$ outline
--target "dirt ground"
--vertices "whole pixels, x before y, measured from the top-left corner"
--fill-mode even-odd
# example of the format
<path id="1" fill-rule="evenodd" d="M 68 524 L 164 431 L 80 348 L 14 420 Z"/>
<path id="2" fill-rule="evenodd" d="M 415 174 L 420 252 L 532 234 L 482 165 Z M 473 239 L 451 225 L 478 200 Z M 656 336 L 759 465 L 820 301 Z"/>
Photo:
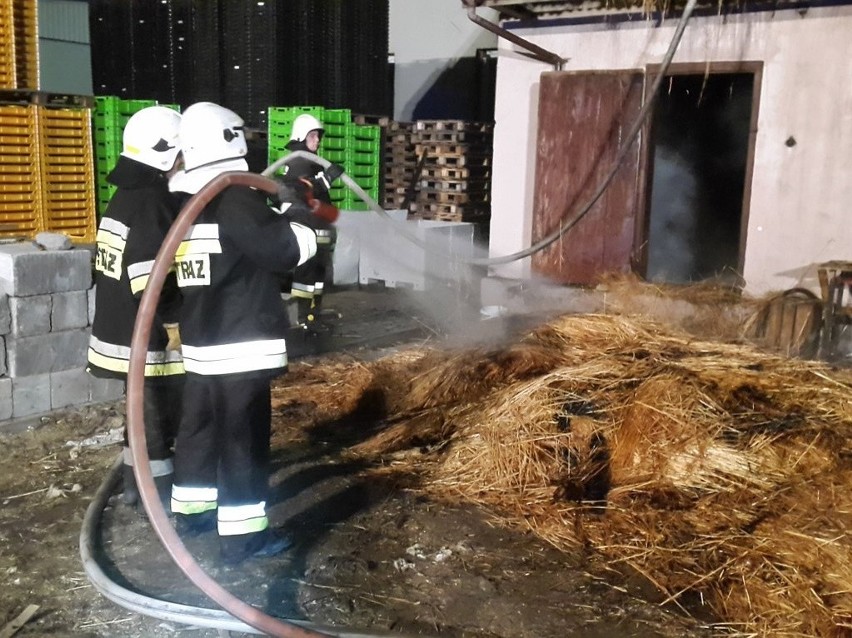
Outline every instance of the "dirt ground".
<path id="1" fill-rule="evenodd" d="M 591 553 L 564 554 L 528 533 L 498 527 L 487 513 L 468 506 L 436 504 L 419 495 L 402 479 L 378 479 L 340 454 L 360 429 L 371 424 L 356 421 L 313 430 L 311 438 L 276 436 L 270 517 L 273 525 L 291 531 L 297 544 L 283 556 L 228 569 L 218 563 L 215 533 L 187 541 L 187 546 L 205 570 L 233 593 L 273 615 L 367 632 L 459 637 L 554 638 L 567 636 L 668 637 L 721 635 L 709 627 L 710 619 L 689 618 L 682 610 L 662 607 L 642 579 L 613 571 Z M 87 581 L 77 547 L 85 511 L 120 451 L 120 429 L 124 423 L 123 401 L 50 414 L 32 429 L 0 436 L 0 584 L 0 630 L 30 604 L 40 607 L 15 636 L 218 636 L 217 630 L 186 626 L 133 613 L 105 598 Z M 124 586 L 171 602 L 213 607 L 173 565 L 142 514 L 122 504 L 115 493 L 103 515 L 99 544 L 105 571 Z M 278 410 L 273 428 L 286 432 L 297 414 Z M 356 356 L 375 357 L 377 352 L 366 350 Z"/>
<path id="2" fill-rule="evenodd" d="M 406 490 L 406 486 L 364 481 L 358 469 L 336 461 L 335 440 L 325 439 L 299 449 L 279 451 L 273 483 L 276 498 L 271 510 L 272 522 L 293 532 L 298 542 L 284 557 L 227 569 L 218 564 L 214 534 L 190 540 L 187 545 L 206 570 L 232 592 L 276 616 L 357 629 L 417 635 L 512 637 L 603 636 L 713 636 L 700 622 L 653 604 L 639 580 L 621 579 L 590 557 L 565 555 L 528 535 L 492 526 L 486 513 L 469 508 L 438 506 Z M 0 623 L 6 624 L 31 604 L 40 605 L 37 614 L 15 635 L 94 636 L 217 636 L 215 630 L 192 628 L 131 613 L 101 596 L 88 582 L 79 558 L 78 543 L 84 512 L 119 451 L 118 443 L 98 445 L 92 437 L 105 436 L 123 422 L 123 404 L 115 403 L 55 414 L 34 430 L 2 437 L 4 462 L 0 476 L 0 572 L 3 584 Z M 116 495 L 104 514 L 103 543 L 108 571 L 119 581 L 164 600 L 210 607 L 167 557 L 143 515 L 120 503 Z"/>

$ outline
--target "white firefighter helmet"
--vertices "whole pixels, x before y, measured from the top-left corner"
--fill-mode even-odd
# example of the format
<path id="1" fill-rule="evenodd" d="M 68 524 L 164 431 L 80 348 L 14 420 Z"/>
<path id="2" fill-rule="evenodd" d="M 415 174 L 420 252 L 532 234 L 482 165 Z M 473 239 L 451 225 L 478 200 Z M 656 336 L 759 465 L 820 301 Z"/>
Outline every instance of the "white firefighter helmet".
<path id="1" fill-rule="evenodd" d="M 297 117 L 294 121 L 290 138 L 291 140 L 303 142 L 311 131 L 318 130 L 320 133 L 325 132 L 321 123 L 316 117 L 306 113 Z"/>
<path id="2" fill-rule="evenodd" d="M 121 155 L 162 171 L 168 171 L 173 167 L 177 156 L 180 151 L 178 137 L 181 115 L 175 110 L 161 106 L 150 106 L 142 109 L 130 117 L 123 131 L 123 143 Z"/>
<path id="3" fill-rule="evenodd" d="M 183 114 L 180 127 L 180 145 L 183 153 L 185 170 L 189 171 L 198 167 L 219 161 L 244 157 L 248 152 L 243 128 L 244 120 L 231 110 L 210 102 L 199 102 L 188 107 Z"/>

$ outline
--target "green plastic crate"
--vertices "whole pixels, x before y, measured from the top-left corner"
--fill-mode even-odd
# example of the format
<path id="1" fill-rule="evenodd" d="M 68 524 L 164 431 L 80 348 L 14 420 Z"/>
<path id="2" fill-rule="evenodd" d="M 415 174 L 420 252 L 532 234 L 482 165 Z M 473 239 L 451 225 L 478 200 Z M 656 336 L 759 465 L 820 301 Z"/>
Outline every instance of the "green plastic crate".
<path id="1" fill-rule="evenodd" d="M 350 133 L 355 139 L 364 140 L 372 140 L 377 142 L 380 140 L 381 130 L 379 126 L 373 125 L 365 125 L 351 124 L 349 128 L 350 129 Z"/>
<path id="2" fill-rule="evenodd" d="M 325 124 L 349 124 L 351 121 L 351 110 L 347 109 L 326 109 L 321 120 Z"/>
<path id="3" fill-rule="evenodd" d="M 324 137 L 319 148 L 329 151 L 346 151 L 348 148 L 347 138 L 343 137 Z"/>
<path id="4" fill-rule="evenodd" d="M 373 176 L 363 177 L 355 177 L 353 178 L 356 184 L 366 191 L 368 191 L 371 189 L 376 189 L 378 186 L 378 177 L 374 175 Z"/>
<path id="5" fill-rule="evenodd" d="M 324 132 L 323 141 L 330 137 L 346 137 L 348 130 L 347 125 L 343 124 L 328 123 L 324 122 L 323 124 Z"/>
<path id="6" fill-rule="evenodd" d="M 319 152 L 319 156 L 331 162 L 342 164 L 345 162 L 347 155 L 346 151 L 342 150 L 327 150 L 320 147 Z"/>
<path id="7" fill-rule="evenodd" d="M 267 112 L 267 120 L 269 123 L 278 122 L 292 122 L 298 116 L 306 113 L 312 115 L 322 122 L 326 110 L 320 106 L 290 106 L 288 107 L 268 107 Z"/>
<path id="8" fill-rule="evenodd" d="M 377 153 L 364 152 L 352 150 L 346 150 L 346 156 L 345 163 L 355 165 L 379 165 L 379 157 Z"/>
<path id="9" fill-rule="evenodd" d="M 120 100 L 118 108 L 120 114 L 125 115 L 132 115 L 140 110 L 157 104 L 156 100 Z"/>
<path id="10" fill-rule="evenodd" d="M 377 177 L 379 173 L 378 167 L 374 165 L 364 164 L 360 164 L 350 165 L 344 164 L 344 168 L 349 175 L 354 178 L 366 178 Z"/>
<path id="11" fill-rule="evenodd" d="M 380 142 L 373 140 L 352 139 L 348 147 L 350 150 L 362 152 L 368 152 L 374 154 L 378 154 L 380 151 Z"/>

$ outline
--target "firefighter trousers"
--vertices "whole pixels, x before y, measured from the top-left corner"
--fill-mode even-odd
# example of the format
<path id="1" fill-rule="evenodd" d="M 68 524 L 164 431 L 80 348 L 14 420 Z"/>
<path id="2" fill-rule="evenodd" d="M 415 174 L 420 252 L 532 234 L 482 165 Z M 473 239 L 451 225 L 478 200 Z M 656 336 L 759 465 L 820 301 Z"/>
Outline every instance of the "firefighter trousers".
<path id="1" fill-rule="evenodd" d="M 262 521 L 254 520 L 251 528 L 244 532 L 232 524 L 228 534 L 248 533 L 266 525 L 265 507 L 268 491 L 271 415 L 270 376 L 238 375 L 205 376 L 187 373 L 184 394 L 183 414 L 175 446 L 175 486 L 182 488 L 195 488 L 214 489 L 214 499 L 219 509 L 219 530 L 223 533 L 222 510 L 250 509 L 257 520 L 259 513 Z"/>
<path id="2" fill-rule="evenodd" d="M 146 378 L 144 382 L 143 413 L 146 444 L 149 459 L 153 462 L 172 458 L 172 449 L 181 418 L 181 410 L 184 381 L 184 375 L 174 375 L 166 379 L 156 379 Z M 124 438 L 124 448 L 128 449 L 128 433 L 125 427 Z M 125 464 L 131 465 L 126 457 Z"/>

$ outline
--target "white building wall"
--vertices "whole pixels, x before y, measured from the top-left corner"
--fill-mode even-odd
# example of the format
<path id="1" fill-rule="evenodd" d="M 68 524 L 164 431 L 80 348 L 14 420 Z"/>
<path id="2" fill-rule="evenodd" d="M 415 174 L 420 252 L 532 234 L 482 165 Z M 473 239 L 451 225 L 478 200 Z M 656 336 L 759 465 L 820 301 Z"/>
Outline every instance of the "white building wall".
<path id="1" fill-rule="evenodd" d="M 395 66 L 394 79 L 394 119 L 401 121 L 410 121 L 414 109 L 422 96 L 434 83 L 439 76 L 459 58 L 473 56 L 479 48 L 496 48 L 498 37 L 470 21 L 461 0 L 389 0 L 389 51 L 394 57 Z M 497 11 L 482 8 L 477 10 L 481 16 L 492 21 L 497 19 Z"/>
<path id="2" fill-rule="evenodd" d="M 764 12 L 733 16 L 692 18 L 673 62 L 678 63 L 748 61 L 764 61 L 744 268 L 747 291 L 757 294 L 803 285 L 815 287 L 813 262 L 852 258 L 852 6 L 808 10 L 803 16 L 797 11 Z M 501 39 L 497 78 L 490 252 L 493 257 L 506 255 L 530 246 L 533 198 L 539 74 L 553 68 L 517 55 L 514 46 Z M 563 70 L 641 69 L 662 61 L 678 22 L 673 18 L 659 28 L 650 22 L 555 27 L 515 31 L 519 35 L 568 59 Z M 496 274 L 515 277 L 529 275 L 529 259 L 495 270 Z M 792 136 L 797 144 L 788 148 L 784 142 Z"/>

